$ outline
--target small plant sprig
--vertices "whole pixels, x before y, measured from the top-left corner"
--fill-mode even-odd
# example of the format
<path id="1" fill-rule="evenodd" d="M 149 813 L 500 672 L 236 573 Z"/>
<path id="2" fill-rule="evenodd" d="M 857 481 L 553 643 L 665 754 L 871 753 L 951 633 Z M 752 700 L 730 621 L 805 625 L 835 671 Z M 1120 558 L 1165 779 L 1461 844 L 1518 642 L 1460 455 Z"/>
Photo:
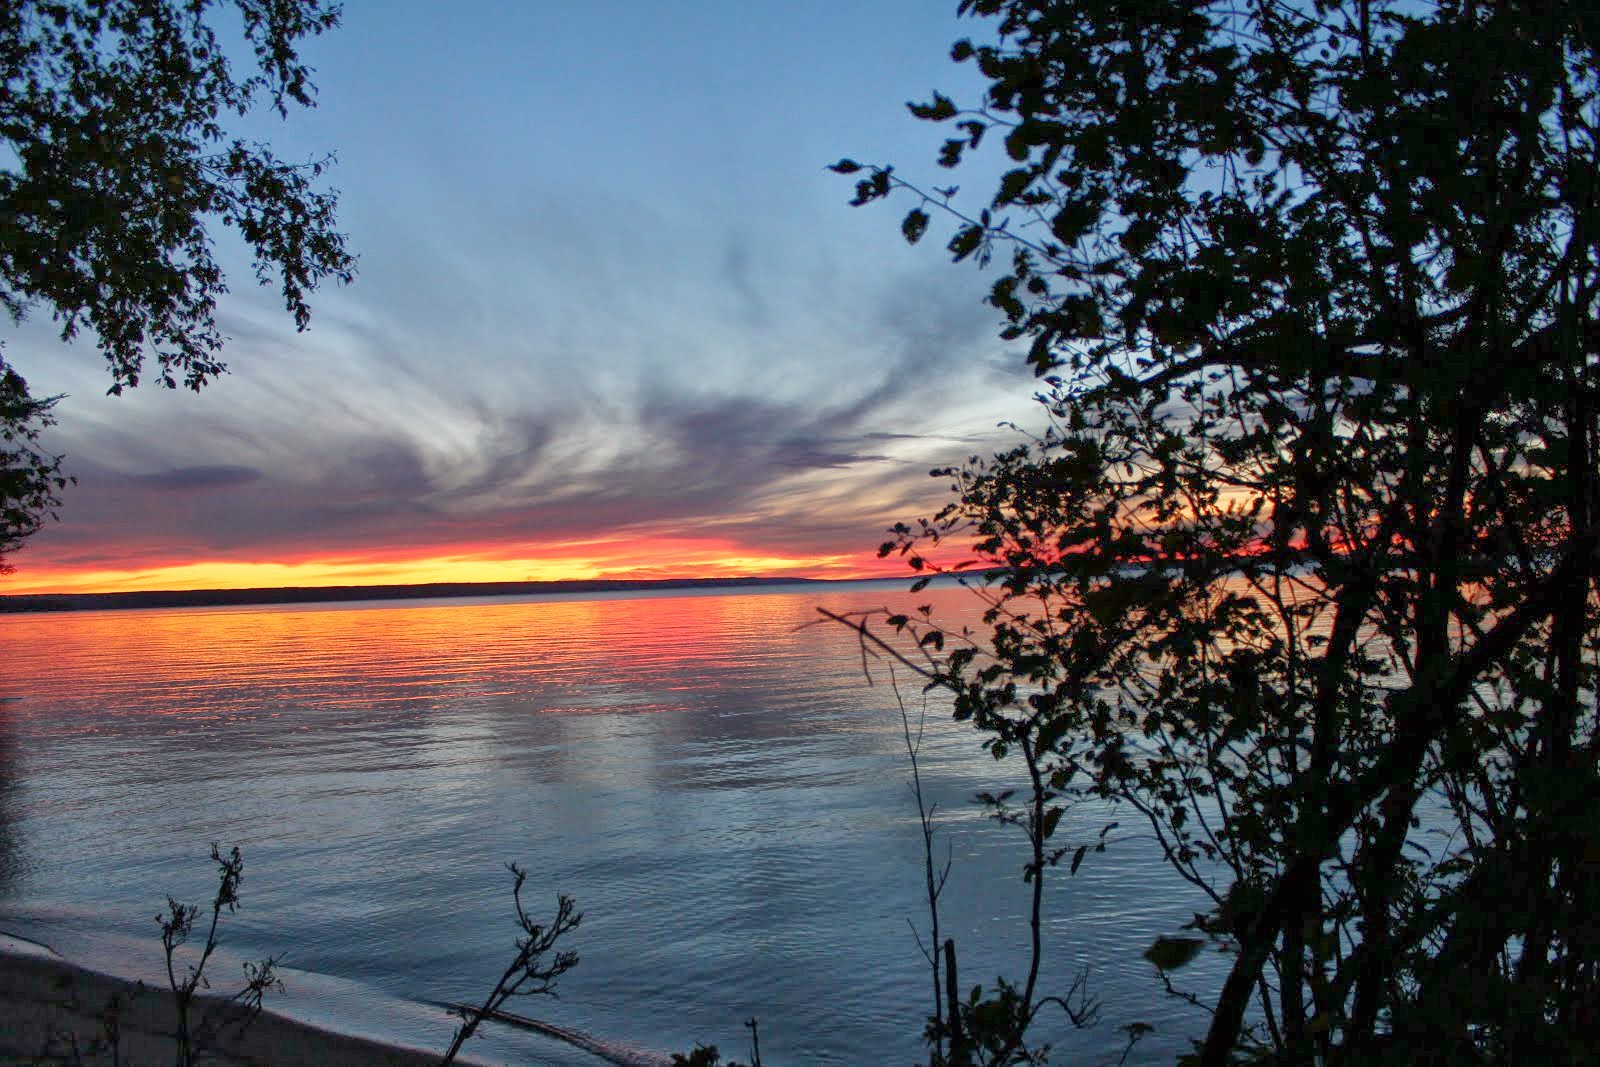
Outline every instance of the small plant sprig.
<path id="1" fill-rule="evenodd" d="M 562 937 L 580 925 L 583 915 L 575 910 L 575 900 L 563 894 L 558 895 L 556 915 L 547 925 L 534 922 L 525 910 L 520 894 L 527 876 L 525 870 L 514 862 L 506 865 L 514 877 L 513 894 L 517 922 L 524 934 L 516 940 L 517 953 L 481 1006 L 474 1008 L 463 1005 L 455 1009 L 463 1020 L 441 1062 L 441 1067 L 452 1064 L 460 1050 L 484 1019 L 495 1016 L 512 996 L 556 995 L 556 980 L 579 962 L 579 956 L 573 951 L 559 951 L 546 963 L 545 957 Z"/>
<path id="2" fill-rule="evenodd" d="M 243 875 L 243 859 L 237 845 L 224 855 L 216 842 L 210 845 L 210 859 L 218 865 L 219 884 L 211 905 L 211 913 L 204 943 L 197 961 L 189 965 L 180 979 L 175 951 L 188 940 L 201 913 L 198 905 L 184 904 L 169 896 L 166 911 L 157 915 L 165 957 L 166 969 L 177 1015 L 176 1058 L 177 1067 L 191 1067 L 202 1052 L 216 1041 L 225 1027 L 235 1024 L 241 1033 L 261 1012 L 265 993 L 283 988 L 275 973 L 282 956 L 268 956 L 259 962 L 243 964 L 246 985 L 226 1001 L 227 1012 L 210 1012 L 196 1022 L 192 1021 L 194 1002 L 199 990 L 211 988 L 204 971 L 219 943 L 218 932 L 222 912 L 234 913 L 239 905 L 239 889 Z"/>
<path id="3" fill-rule="evenodd" d="M 734 1060 L 723 1061 L 718 1047 L 714 1045 L 697 1044 L 691 1052 L 686 1054 L 672 1054 L 671 1061 L 673 1067 L 763 1067 L 759 1046 L 759 1026 L 756 1017 L 750 1017 L 744 1024 L 751 1034 L 751 1059 L 747 1065 Z"/>

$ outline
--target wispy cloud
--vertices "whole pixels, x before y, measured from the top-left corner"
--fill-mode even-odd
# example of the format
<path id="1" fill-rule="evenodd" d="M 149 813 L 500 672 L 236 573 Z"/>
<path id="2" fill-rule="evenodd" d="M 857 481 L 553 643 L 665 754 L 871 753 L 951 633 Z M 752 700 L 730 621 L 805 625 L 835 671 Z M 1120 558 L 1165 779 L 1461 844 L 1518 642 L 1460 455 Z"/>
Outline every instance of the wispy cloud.
<path id="1" fill-rule="evenodd" d="M 908 5 L 764 8 L 722 26 L 716 47 L 684 28 L 706 12 L 640 4 L 635 35 L 602 45 L 569 21 L 519 4 L 439 25 L 423 5 L 373 19 L 351 9 L 345 27 L 319 44 L 324 107 L 284 127 L 285 152 L 339 147 L 344 221 L 363 260 L 355 288 L 319 294 L 311 332 L 295 334 L 272 293 L 248 286 L 248 262 L 230 245 L 236 288 L 221 309 L 231 373 L 197 396 L 145 388 L 104 398 L 104 369 L 90 344 L 63 349 L 43 323 L 6 336 L 8 353 L 41 392 L 70 392 L 51 442 L 80 481 L 67 492 L 63 518 L 15 558 L 20 572 L 251 561 L 453 559 L 538 560 L 591 540 L 620 568 L 632 541 L 695 547 L 661 564 L 725 557 L 771 562 L 868 558 L 884 524 L 931 508 L 941 493 L 925 472 L 980 449 L 1034 387 L 1020 359 L 993 340 L 997 314 L 979 301 L 987 279 L 943 262 L 936 248 L 905 249 L 890 213 L 848 209 L 849 186 L 822 165 L 870 145 L 915 161 L 933 153 L 900 104 L 953 74 L 942 57 L 958 29 Z M 552 42 L 547 64 L 508 59 L 534 31 Z M 893 35 L 923 60 L 887 60 L 876 43 Z M 826 43 L 840 75 L 819 85 L 813 56 Z M 728 82 L 727 93 L 668 72 L 682 67 Z M 424 39 L 433 76 L 420 85 L 412 64 Z"/>

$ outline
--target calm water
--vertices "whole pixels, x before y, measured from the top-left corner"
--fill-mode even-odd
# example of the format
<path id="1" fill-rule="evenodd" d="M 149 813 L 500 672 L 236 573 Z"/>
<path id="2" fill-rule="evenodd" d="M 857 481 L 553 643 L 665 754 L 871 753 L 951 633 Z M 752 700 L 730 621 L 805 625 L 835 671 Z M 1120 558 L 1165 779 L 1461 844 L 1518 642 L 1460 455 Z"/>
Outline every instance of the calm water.
<path id="1" fill-rule="evenodd" d="M 442 1049 L 451 1026 L 425 1002 L 480 997 L 509 957 L 513 933 L 506 860 L 528 867 L 531 910 L 546 911 L 558 889 L 574 896 L 587 917 L 570 944 L 583 958 L 555 1000 L 521 1001 L 519 1011 L 639 1047 L 681 1052 L 701 1040 L 743 1054 L 745 1017 L 760 1017 L 763 1053 L 771 1064 L 912 1062 L 918 1055 L 929 979 L 906 920 L 923 925 L 920 846 L 900 723 L 886 676 L 867 687 L 852 635 L 837 626 L 809 626 L 818 604 L 842 611 L 906 603 L 896 589 L 798 587 L 770 592 L 625 598 L 453 601 L 0 617 L 0 926 L 140 975 L 160 962 L 153 915 L 166 894 L 203 901 L 212 889 L 206 843 L 240 844 L 246 858 L 243 910 L 224 927 L 229 951 L 249 957 L 282 951 L 295 971 L 279 1008 L 349 1029 Z M 1086 963 L 1106 1009 L 1098 1028 L 1059 1034 L 1060 1062 L 1115 1061 L 1122 1023 L 1141 1018 L 1159 1026 L 1137 1059 L 1170 1059 L 1203 1024 L 1160 993 L 1140 953 L 1156 933 L 1172 933 L 1201 906 L 1124 814 L 1116 844 L 1051 893 L 1048 977 L 1061 986 Z M 991 760 L 934 697 L 928 711 L 923 767 L 954 862 L 944 921 L 962 949 L 962 985 L 1024 967 L 1023 837 L 978 818 L 970 794 L 1012 784 L 1020 768 Z M 476 1055 L 522 1062 L 596 1062 L 541 1039 L 502 1034 L 475 1044 Z M 951 614 L 971 608 L 964 591 L 921 593 Z M 1109 816 L 1084 810 L 1066 834 L 1093 837 Z M 1185 973 L 1202 984 L 1220 973 L 1214 960 Z"/>

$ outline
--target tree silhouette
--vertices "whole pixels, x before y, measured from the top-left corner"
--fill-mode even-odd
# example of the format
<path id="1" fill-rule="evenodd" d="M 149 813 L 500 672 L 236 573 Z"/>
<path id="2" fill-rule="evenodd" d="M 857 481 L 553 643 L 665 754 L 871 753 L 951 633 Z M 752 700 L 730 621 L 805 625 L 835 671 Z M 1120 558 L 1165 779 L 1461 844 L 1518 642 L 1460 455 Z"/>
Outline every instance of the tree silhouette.
<path id="1" fill-rule="evenodd" d="M 0 134 L 5 150 L 0 170 L 0 304 L 15 322 L 39 305 L 51 310 L 65 341 L 87 327 L 110 364 L 112 394 L 139 383 L 148 363 L 165 387 L 198 389 L 225 369 L 214 309 L 227 284 L 213 251 L 213 226 L 236 230 L 253 251 L 257 281 L 279 285 L 287 310 L 301 330 L 309 323 L 308 295 L 325 279 L 351 280 L 355 263 L 335 225 L 336 194 L 316 187 L 329 161 L 286 162 L 265 145 L 228 135 L 226 123 L 264 103 L 285 118 L 291 106 L 314 107 L 314 85 L 296 47 L 337 24 L 340 9 L 326 0 L 20 0 L 0 7 Z M 4 528 L 0 551 L 11 549 L 58 506 L 58 460 L 32 446 L 54 400 L 32 398 L 20 376 L 0 362 L 5 378 Z M 241 76 L 229 61 L 229 49 L 250 51 L 254 66 Z M 237 21 L 238 42 L 215 27 Z"/>
<path id="2" fill-rule="evenodd" d="M 1232 956 L 1199 1062 L 1582 1062 L 1600 1042 L 1597 733 L 1596 368 L 1600 352 L 1596 14 L 1587 3 L 964 0 L 962 12 L 991 19 L 992 40 L 954 46 L 990 83 L 970 109 L 938 93 L 912 113 L 951 128 L 938 162 L 952 169 L 996 145 L 1010 161 L 992 196 L 969 209 L 957 189 L 915 186 L 891 168 L 841 160 L 833 169 L 858 176 L 856 203 L 911 197 L 902 232 L 914 243 L 946 217 L 951 256 L 998 267 L 989 299 L 1044 381 L 1045 429 L 1013 450 L 947 470 L 956 498 L 939 516 L 895 529 L 883 551 L 904 553 L 920 571 L 962 571 L 991 603 L 982 633 L 951 633 L 916 615 L 891 621 L 943 650 L 936 676 L 996 755 L 1021 756 L 1053 806 L 1092 794 L 1140 812 L 1171 865 L 1211 899 L 1189 937 L 1163 937 L 1147 954 L 1166 980 L 1208 941 Z"/>

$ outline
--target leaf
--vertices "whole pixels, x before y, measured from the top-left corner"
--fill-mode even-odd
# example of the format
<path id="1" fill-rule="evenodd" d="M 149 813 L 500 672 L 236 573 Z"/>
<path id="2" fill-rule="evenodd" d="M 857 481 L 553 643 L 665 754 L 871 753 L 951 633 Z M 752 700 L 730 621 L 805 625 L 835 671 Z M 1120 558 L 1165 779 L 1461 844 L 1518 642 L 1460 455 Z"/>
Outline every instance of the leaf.
<path id="1" fill-rule="evenodd" d="M 1027 159 L 1030 145 L 1027 135 L 1022 127 L 1018 126 L 1006 137 L 1005 144 L 1007 155 L 1012 159 L 1019 162 Z"/>
<path id="2" fill-rule="evenodd" d="M 906 106 L 912 115 L 920 119 L 932 121 L 943 121 L 953 117 L 957 114 L 957 109 L 951 99 L 939 93 L 934 92 L 932 104 L 920 104 L 913 102 L 908 102 Z"/>
<path id="3" fill-rule="evenodd" d="M 1064 809 L 1056 805 L 1046 811 L 1043 819 L 1042 838 L 1047 839 L 1053 835 L 1061 819 Z"/>
<path id="4" fill-rule="evenodd" d="M 1080 845 L 1075 851 L 1069 867 L 1069 875 L 1075 875 L 1080 865 L 1086 854 L 1088 845 Z"/>
<path id="5" fill-rule="evenodd" d="M 905 217 L 902 224 L 902 232 L 905 239 L 909 244 L 915 244 L 920 240 L 927 228 L 929 221 L 929 215 L 920 209 L 911 210 Z"/>
<path id="6" fill-rule="evenodd" d="M 983 235 L 983 231 L 981 227 L 973 225 L 965 227 L 952 238 L 947 247 L 952 254 L 954 260 L 958 262 L 966 258 L 979 248 Z"/>
<path id="7" fill-rule="evenodd" d="M 995 197 L 996 205 L 1013 202 L 1026 190 L 1032 179 L 1032 172 L 1027 168 L 1017 168 L 1008 172 L 1002 177 L 998 191 Z"/>
<path id="8" fill-rule="evenodd" d="M 850 174 L 855 173 L 861 170 L 862 166 L 854 160 L 847 158 L 842 158 L 837 162 L 826 168 L 838 174 Z"/>
<path id="9" fill-rule="evenodd" d="M 1144 958 L 1163 971 L 1176 970 L 1190 963 L 1200 951 L 1206 942 L 1200 938 L 1158 936 L 1150 947 L 1143 954 Z"/>

